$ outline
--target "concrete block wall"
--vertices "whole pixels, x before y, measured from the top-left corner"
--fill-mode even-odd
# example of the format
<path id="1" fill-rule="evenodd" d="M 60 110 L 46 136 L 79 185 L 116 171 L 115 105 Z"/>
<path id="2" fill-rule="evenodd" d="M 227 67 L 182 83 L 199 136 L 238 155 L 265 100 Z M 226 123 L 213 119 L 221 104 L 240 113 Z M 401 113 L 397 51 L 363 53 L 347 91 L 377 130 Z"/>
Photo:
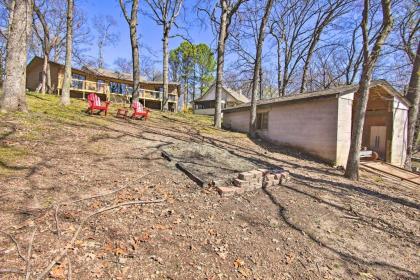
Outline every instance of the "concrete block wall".
<path id="1" fill-rule="evenodd" d="M 335 163 L 337 159 L 337 137 L 338 115 L 338 99 L 334 96 L 331 97 L 313 100 L 306 100 L 303 102 L 276 104 L 271 105 L 271 108 L 258 109 L 258 112 L 268 112 L 268 129 L 258 131 L 258 134 L 263 138 L 271 142 L 297 148 L 321 158 Z M 224 112 L 223 123 L 224 128 L 247 133 L 249 126 L 249 109 L 231 112 Z M 348 124 L 343 122 L 343 127 L 348 128 Z M 347 112 L 350 108 L 346 106 Z M 346 117 L 340 116 L 344 119 Z M 351 123 L 351 116 L 349 118 Z"/>
<path id="2" fill-rule="evenodd" d="M 406 157 L 407 140 L 408 126 L 408 108 L 403 104 L 399 102 L 394 102 L 393 117 L 392 139 L 391 150 L 391 156 L 390 163 L 397 166 L 403 167 Z"/>
<path id="3" fill-rule="evenodd" d="M 315 100 L 307 100 L 304 102 L 286 104 L 273 106 L 269 112 L 268 129 L 258 132 L 262 137 L 270 141 L 284 145 L 292 146 L 331 162 L 336 162 L 337 131 L 338 111 L 337 98 L 332 97 Z"/>

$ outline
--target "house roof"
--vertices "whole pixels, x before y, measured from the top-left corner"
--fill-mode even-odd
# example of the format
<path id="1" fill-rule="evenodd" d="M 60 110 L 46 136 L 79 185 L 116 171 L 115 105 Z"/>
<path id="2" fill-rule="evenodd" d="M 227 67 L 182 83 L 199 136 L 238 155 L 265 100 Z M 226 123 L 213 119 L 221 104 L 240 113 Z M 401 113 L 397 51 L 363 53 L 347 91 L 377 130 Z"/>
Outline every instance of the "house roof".
<path id="1" fill-rule="evenodd" d="M 133 81 L 131 73 L 125 73 L 102 68 L 96 68 L 89 66 L 85 65 L 80 69 L 72 67 L 72 71 L 73 70 L 84 72 L 88 72 L 96 76 L 115 79 L 124 80 L 131 82 Z M 163 81 L 151 81 L 147 80 L 143 77 L 140 77 L 140 82 L 143 83 L 160 85 L 163 84 Z M 43 61 L 43 58 L 36 56 L 31 60 L 32 61 L 28 64 L 32 64 L 34 61 L 39 60 Z M 57 65 L 60 67 L 64 67 L 64 65 L 56 62 L 50 61 L 49 63 Z M 169 82 L 170 85 L 175 85 L 179 86 L 179 83 L 175 82 Z"/>
<path id="2" fill-rule="evenodd" d="M 250 101 L 247 97 L 240 93 L 234 90 L 223 85 L 222 86 L 222 87 L 230 96 L 238 101 L 245 103 L 250 102 Z M 216 83 L 213 83 L 209 88 L 201 97 L 194 100 L 193 102 L 202 101 L 205 96 L 209 94 L 211 90 L 215 87 Z"/>
<path id="3" fill-rule="evenodd" d="M 339 95 L 356 92 L 358 88 L 358 85 L 343 85 L 345 86 L 340 86 L 329 89 L 318 91 L 306 93 L 297 94 L 286 96 L 269 99 L 257 100 L 257 106 L 271 105 L 289 102 L 304 102 L 308 100 Z M 405 105 L 410 106 L 410 102 L 399 92 L 390 84 L 385 80 L 375 80 L 370 83 L 370 88 L 375 87 L 381 87 L 387 90 L 388 93 L 402 101 Z M 224 109 L 223 112 L 227 112 L 238 111 L 247 109 L 251 106 L 250 102 L 233 107 Z"/>

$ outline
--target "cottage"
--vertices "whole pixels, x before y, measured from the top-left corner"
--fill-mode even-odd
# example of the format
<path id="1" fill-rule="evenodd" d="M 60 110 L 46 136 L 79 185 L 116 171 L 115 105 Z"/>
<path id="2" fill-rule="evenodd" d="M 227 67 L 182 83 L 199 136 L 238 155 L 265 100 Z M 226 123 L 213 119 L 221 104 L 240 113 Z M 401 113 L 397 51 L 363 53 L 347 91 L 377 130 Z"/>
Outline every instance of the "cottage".
<path id="1" fill-rule="evenodd" d="M 194 114 L 209 115 L 214 115 L 215 111 L 216 87 L 215 83 L 210 86 L 210 87 L 201 97 L 191 102 L 193 107 Z M 222 108 L 227 108 L 249 102 L 248 98 L 240 93 L 233 90 L 225 86 L 222 86 L 222 95 L 221 100 Z"/>
<path id="2" fill-rule="evenodd" d="M 126 102 L 131 96 L 133 88 L 133 82 L 132 75 L 128 73 L 121 73 L 105 69 L 84 66 L 80 69 L 72 68 L 72 76 L 70 96 L 74 98 L 84 98 L 89 93 L 94 92 L 103 100 L 107 99 L 107 95 L 113 102 Z M 157 109 L 161 109 L 163 93 L 163 81 L 148 81 L 141 78 L 140 87 L 140 102 L 148 108 Z M 42 78 L 43 58 L 38 57 L 34 57 L 27 66 L 26 72 L 26 87 L 30 90 L 35 91 L 39 86 Z M 62 89 L 64 74 L 64 65 L 49 61 L 51 77 L 51 86 L 56 93 L 60 94 Z M 179 83 L 169 82 L 169 95 L 168 106 L 170 111 L 177 111 L 180 92 L 180 87 Z"/>
<path id="3" fill-rule="evenodd" d="M 356 85 L 348 85 L 315 92 L 293 95 L 267 100 L 259 100 L 257 106 L 257 121 L 258 135 L 271 142 L 294 147 L 340 166 L 346 165 L 351 139 L 352 122 L 358 97 Z M 402 167 L 406 156 L 407 130 L 407 115 L 410 104 L 404 97 L 387 82 L 383 80 L 372 81 L 369 91 L 369 97 L 363 135 L 362 146 L 377 152 L 384 161 Z M 250 104 L 248 103 L 232 108 L 223 109 L 223 126 L 228 129 L 244 132 L 249 132 Z"/>

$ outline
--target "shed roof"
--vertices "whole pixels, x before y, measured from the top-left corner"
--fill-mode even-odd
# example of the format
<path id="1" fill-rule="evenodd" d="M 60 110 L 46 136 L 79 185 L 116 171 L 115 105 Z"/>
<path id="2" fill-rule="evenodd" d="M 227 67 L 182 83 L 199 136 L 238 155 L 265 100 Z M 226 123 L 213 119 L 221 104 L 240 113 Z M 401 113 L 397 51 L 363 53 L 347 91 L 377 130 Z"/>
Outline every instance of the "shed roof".
<path id="1" fill-rule="evenodd" d="M 250 101 L 247 97 L 240 93 L 222 84 L 222 87 L 230 96 L 238 101 L 245 103 L 251 102 Z M 209 88 L 201 97 L 194 100 L 194 102 L 201 101 L 205 96 L 209 94 L 209 93 L 216 85 L 216 83 L 213 83 Z"/>
<path id="2" fill-rule="evenodd" d="M 345 94 L 357 92 L 358 85 L 344 85 L 324 90 L 312 92 L 297 94 L 280 97 L 269 99 L 263 99 L 257 101 L 257 106 L 271 105 L 289 102 L 305 102 L 308 100 Z M 375 80 L 370 83 L 370 88 L 377 87 L 381 87 L 387 90 L 388 93 L 397 98 L 406 105 L 410 107 L 410 102 L 399 92 L 390 84 L 385 80 Z M 223 108 L 223 112 L 229 112 L 242 110 L 246 110 L 251 106 L 250 102 L 233 107 L 224 109 Z"/>

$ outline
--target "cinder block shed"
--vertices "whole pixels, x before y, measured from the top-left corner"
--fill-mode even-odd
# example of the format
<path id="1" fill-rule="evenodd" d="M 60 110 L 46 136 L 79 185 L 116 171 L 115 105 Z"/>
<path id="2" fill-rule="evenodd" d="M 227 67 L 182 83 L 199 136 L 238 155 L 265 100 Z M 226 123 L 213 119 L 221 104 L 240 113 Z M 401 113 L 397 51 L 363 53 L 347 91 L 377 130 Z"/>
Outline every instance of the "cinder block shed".
<path id="1" fill-rule="evenodd" d="M 352 122 L 358 97 L 356 85 L 348 85 L 325 90 L 288 96 L 266 100 L 260 100 L 257 104 L 257 119 L 258 135 L 265 140 L 278 144 L 290 146 L 304 151 L 339 166 L 346 166 L 351 139 Z M 405 160 L 406 152 L 409 101 L 387 82 L 383 80 L 377 80 L 371 82 L 362 143 L 364 147 L 377 152 L 382 160 L 397 166 L 402 166 Z M 244 132 L 248 132 L 250 115 L 250 102 L 236 107 L 223 109 L 223 128 Z"/>

